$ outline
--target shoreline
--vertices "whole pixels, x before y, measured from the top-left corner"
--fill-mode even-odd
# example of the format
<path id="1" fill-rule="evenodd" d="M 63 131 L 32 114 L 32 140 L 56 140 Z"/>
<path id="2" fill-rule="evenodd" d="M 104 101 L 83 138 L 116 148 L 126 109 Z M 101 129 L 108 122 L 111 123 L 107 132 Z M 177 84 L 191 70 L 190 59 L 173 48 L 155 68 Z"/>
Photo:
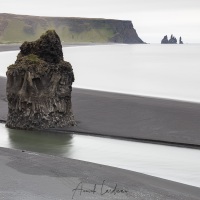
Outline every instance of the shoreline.
<path id="1" fill-rule="evenodd" d="M 11 51 L 15 51 L 20 49 L 18 48 L 22 45 L 21 44 L 15 43 L 13 44 L 0 44 L 0 52 Z"/>
<path id="2" fill-rule="evenodd" d="M 108 200 L 109 199 L 124 199 L 131 200 L 135 199 L 140 200 L 161 200 L 165 199 L 188 200 L 198 200 L 200 195 L 200 188 L 179 183 L 131 171 L 113 167 L 72 159 L 38 153 L 34 153 L 29 151 L 9 149 L 0 147 L 0 166 L 1 170 L 0 177 L 0 183 L 1 197 L 8 198 L 12 200 L 17 199 L 27 199 L 27 197 L 35 199 L 89 199 L 91 198 Z M 82 186 L 87 192 L 80 193 Z M 19 193 L 13 192 L 14 191 L 20 191 Z"/>
<path id="3" fill-rule="evenodd" d="M 103 45 L 111 45 L 122 44 L 127 45 L 123 43 L 76 43 L 78 44 L 74 43 L 62 43 L 62 48 L 69 47 L 84 46 L 88 46 Z M 23 44 L 21 43 L 12 43 L 10 44 L 0 44 L 0 52 L 12 51 L 16 51 L 20 50 L 19 47 Z"/>
<path id="4" fill-rule="evenodd" d="M 72 97 L 72 107 L 76 122 L 77 122 L 77 126 L 73 127 L 53 128 L 47 130 L 62 133 L 67 133 L 65 132 L 80 134 L 104 137 L 142 142 L 182 147 L 200 149 L 200 133 L 199 135 L 200 125 L 198 122 L 200 118 L 200 104 L 196 103 L 177 101 L 155 98 L 105 92 L 92 90 L 73 88 Z M 2 86 L 0 89 L 0 122 L 6 122 L 7 114 L 7 110 L 6 93 L 5 89 L 6 85 L 6 78 L 0 76 L 0 85 Z"/>
<path id="5" fill-rule="evenodd" d="M 121 95 L 129 96 L 137 98 L 145 98 L 159 100 L 168 101 L 172 101 L 178 103 L 185 103 L 196 104 L 200 105 L 200 101 L 196 101 L 180 99 L 165 97 L 155 96 L 151 96 L 140 94 L 135 94 L 127 93 L 112 91 L 107 91 L 98 89 L 84 88 L 78 87 L 74 87 L 72 88 L 83 90 L 87 90 L 93 92 L 91 91 L 96 92 L 100 92 L 107 93 L 109 96 L 109 94 L 118 95 L 120 96 Z"/>
<path id="6" fill-rule="evenodd" d="M 70 131 L 68 130 L 67 132 L 73 134 L 82 135 L 86 135 L 96 137 L 108 138 L 113 139 L 120 140 L 131 141 L 143 143 L 159 145 L 171 146 L 176 147 L 183 148 L 196 149 L 200 149 L 200 145 L 191 144 L 183 143 L 174 142 L 170 142 L 159 140 L 143 139 L 139 138 L 116 136 L 105 135 L 92 132 L 93 133 L 86 132 Z M 48 129 L 43 131 L 50 131 L 56 133 L 66 134 L 66 132 L 65 130 Z"/>
<path id="7" fill-rule="evenodd" d="M 199 149 L 200 145 L 200 134 L 198 134 L 200 127 L 195 123 L 200 117 L 200 103 L 195 103 L 157 98 L 114 93 L 76 88 L 73 90 L 74 96 L 71 97 L 76 104 L 82 103 L 84 108 L 80 108 L 82 113 L 86 112 L 86 115 L 77 113 L 79 112 L 73 107 L 75 116 L 78 116 L 78 127 L 67 128 L 72 132 L 77 132 L 81 134 L 85 134 L 122 139 L 124 139 L 161 144 L 186 147 Z M 57 128 L 53 130 L 62 132 L 63 131 L 67 131 L 67 129 L 61 129 Z M 92 118 L 89 120 L 88 114 L 96 118 L 97 122 Z M 83 118 L 87 119 L 87 124 L 83 122 Z M 82 98 L 82 102 L 77 99 L 78 96 Z M 97 107 L 94 106 L 96 101 Z M 107 119 L 104 119 L 105 115 Z M 93 123 L 97 123 L 94 126 Z"/>
<path id="8" fill-rule="evenodd" d="M 129 137 L 115 136 L 105 135 L 92 132 L 93 133 L 86 132 L 82 132 L 70 130 L 63 130 L 60 128 L 50 128 L 52 129 L 36 130 L 35 131 L 49 132 L 61 134 L 68 134 L 83 135 L 95 137 L 107 138 L 111 139 L 120 140 L 137 142 L 150 144 L 161 145 L 176 147 L 183 148 L 195 149 L 199 150 L 200 149 L 200 145 L 191 144 L 174 142 L 170 142 L 159 140 L 144 139 L 138 138 Z M 6 124 L 6 121 L 4 120 L 0 120 L 1 125 L 2 124 Z M 67 128 L 69 128 L 68 126 Z M 14 128 L 13 130 L 15 130 Z M 16 130 L 18 130 L 17 128 Z M 27 131 L 29 131 L 28 129 Z"/>

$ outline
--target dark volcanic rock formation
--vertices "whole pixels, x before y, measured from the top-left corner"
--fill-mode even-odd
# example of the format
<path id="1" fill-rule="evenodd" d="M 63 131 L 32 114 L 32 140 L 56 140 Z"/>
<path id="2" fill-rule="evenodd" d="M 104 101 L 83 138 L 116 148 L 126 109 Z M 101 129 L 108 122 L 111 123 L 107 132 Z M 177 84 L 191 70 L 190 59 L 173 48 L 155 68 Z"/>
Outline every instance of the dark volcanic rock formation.
<path id="1" fill-rule="evenodd" d="M 130 21 L 111 20 L 110 20 L 106 23 L 109 23 L 112 28 L 113 26 L 114 34 L 114 35 L 111 39 L 110 37 L 110 42 L 118 43 L 135 44 L 139 44 L 144 43 L 139 37 L 136 31 L 133 26 L 132 22 Z"/>
<path id="2" fill-rule="evenodd" d="M 161 44 L 177 44 L 177 41 L 176 36 L 175 38 L 172 34 L 169 40 L 168 39 L 167 35 L 165 36 L 164 37 L 161 41 Z M 180 38 L 181 40 L 181 37 Z M 181 44 L 181 43 L 180 42 L 180 44 Z M 183 43 L 182 42 L 182 44 L 183 44 Z"/>
<path id="3" fill-rule="evenodd" d="M 72 67 L 70 63 L 63 60 L 62 46 L 59 38 L 55 31 L 49 30 L 37 40 L 33 42 L 24 42 L 20 48 L 21 50 L 17 57 L 15 64 L 9 66 L 7 72 L 7 88 L 8 110 L 7 127 L 23 129 L 43 129 L 51 127 L 73 126 L 75 123 L 71 108 L 71 97 L 72 83 L 74 80 L 74 76 Z"/>
<path id="4" fill-rule="evenodd" d="M 177 44 L 177 40 L 172 34 L 169 40 L 169 44 Z"/>
<path id="5" fill-rule="evenodd" d="M 166 36 L 163 36 L 165 37 L 161 40 L 161 44 L 168 44 L 169 43 L 167 34 Z"/>
<path id="6" fill-rule="evenodd" d="M 179 44 L 183 44 L 182 37 L 180 37 L 179 40 Z"/>

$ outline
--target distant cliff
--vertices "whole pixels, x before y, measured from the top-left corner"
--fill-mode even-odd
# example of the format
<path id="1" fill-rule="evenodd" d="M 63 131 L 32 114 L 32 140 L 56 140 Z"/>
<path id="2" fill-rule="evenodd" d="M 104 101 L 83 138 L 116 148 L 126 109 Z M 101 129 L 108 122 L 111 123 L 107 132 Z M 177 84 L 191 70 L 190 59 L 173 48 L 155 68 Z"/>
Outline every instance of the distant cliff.
<path id="1" fill-rule="evenodd" d="M 55 29 L 61 39 L 61 41 L 67 43 L 71 44 L 82 43 L 125 43 L 129 44 L 140 43 L 144 43 L 139 37 L 135 29 L 134 29 L 131 21 L 104 19 L 75 18 L 61 17 L 48 17 L 28 16 L 24 15 L 4 14 L 0 14 L 0 43 L 21 43 L 26 40 L 27 41 L 31 41 L 36 39 L 44 32 L 49 29 Z"/>

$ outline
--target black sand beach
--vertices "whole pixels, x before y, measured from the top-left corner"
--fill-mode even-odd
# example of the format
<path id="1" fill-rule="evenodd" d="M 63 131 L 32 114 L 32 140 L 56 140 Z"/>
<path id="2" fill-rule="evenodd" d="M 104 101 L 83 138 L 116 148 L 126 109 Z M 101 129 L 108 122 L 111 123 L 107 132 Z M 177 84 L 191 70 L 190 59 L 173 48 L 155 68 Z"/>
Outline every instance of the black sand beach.
<path id="1" fill-rule="evenodd" d="M 76 119 L 78 122 L 78 126 L 71 129 L 76 132 L 109 136 L 122 138 L 133 139 L 150 142 L 154 142 L 178 145 L 200 148 L 200 125 L 199 121 L 200 117 L 200 104 L 152 98 L 142 97 L 130 95 L 103 92 L 80 89 L 73 89 L 73 108 Z"/>
<path id="2" fill-rule="evenodd" d="M 30 199 L 45 200 L 53 200 L 58 199 L 63 200 L 78 199 L 82 200 L 95 199 L 100 199 L 105 200 L 109 199 L 132 200 L 199 200 L 200 194 L 200 189 L 182 184 L 138 173 L 111 167 L 70 159 L 23 151 L 10 149 L 0 148 L 0 167 L 1 171 L 0 176 L 0 195 L 1 199 L 12 200 Z"/>
<path id="3" fill-rule="evenodd" d="M 0 52 L 7 51 L 12 51 L 19 50 L 19 46 L 20 48 L 21 44 L 0 44 Z"/>
<path id="4" fill-rule="evenodd" d="M 15 44 L 0 44 L 0 52 L 7 51 L 14 51 L 19 50 L 19 49 L 21 45 L 22 44 L 17 43 Z M 100 45 L 114 45 L 117 43 L 75 43 L 77 44 L 71 43 L 73 44 L 66 43 L 62 43 L 62 46 L 65 47 L 81 46 L 85 46 Z"/>
<path id="5" fill-rule="evenodd" d="M 62 132 L 71 131 L 81 134 L 86 134 L 106 136 L 115 137 L 125 139 L 132 139 L 146 142 L 159 143 L 178 146 L 184 146 L 194 148 L 200 148 L 200 123 L 198 123 L 200 118 L 200 104 L 160 99 L 143 97 L 121 94 L 112 93 L 89 90 L 74 88 L 72 94 L 73 111 L 77 122 L 77 126 L 70 128 L 62 128 L 52 129 L 50 130 Z M 5 93 L 6 79 L 1 77 L 0 80 L 0 120 L 5 122 L 7 114 L 7 105 Z"/>

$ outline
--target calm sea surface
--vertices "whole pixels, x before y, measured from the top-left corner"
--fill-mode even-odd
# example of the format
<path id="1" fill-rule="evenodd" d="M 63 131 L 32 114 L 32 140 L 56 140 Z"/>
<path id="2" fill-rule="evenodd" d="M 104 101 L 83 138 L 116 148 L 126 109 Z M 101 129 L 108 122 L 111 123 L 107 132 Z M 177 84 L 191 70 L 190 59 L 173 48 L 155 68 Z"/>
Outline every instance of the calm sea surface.
<path id="1" fill-rule="evenodd" d="M 104 45 L 100 46 L 91 46 L 73 47 L 63 48 L 65 60 L 69 61 L 73 66 L 76 79 L 74 85 L 75 87 L 92 89 L 156 97 L 176 99 L 189 101 L 200 102 L 200 57 L 198 52 L 200 52 L 200 45 Z M 57 155 L 82 160 L 108 165 L 131 170 L 195 186 L 200 187 L 200 151 L 198 150 L 173 147 L 112 139 L 78 135 L 46 133 L 38 132 L 18 131 L 5 128 L 3 124 L 0 124 L 0 146 L 5 147 Z M 5 77 L 6 68 L 15 61 L 18 51 L 0 52 L 0 75 Z"/>
<path id="2" fill-rule="evenodd" d="M 73 67 L 75 75 L 75 82 L 73 86 L 77 87 L 108 91 L 148 96 L 176 99 L 189 101 L 200 102 L 200 94 L 199 90 L 200 86 L 200 45 L 103 45 L 99 46 L 81 46 L 64 48 L 64 58 L 71 63 Z M 0 75 L 5 76 L 6 68 L 15 61 L 18 51 L 6 52 L 0 53 Z"/>

